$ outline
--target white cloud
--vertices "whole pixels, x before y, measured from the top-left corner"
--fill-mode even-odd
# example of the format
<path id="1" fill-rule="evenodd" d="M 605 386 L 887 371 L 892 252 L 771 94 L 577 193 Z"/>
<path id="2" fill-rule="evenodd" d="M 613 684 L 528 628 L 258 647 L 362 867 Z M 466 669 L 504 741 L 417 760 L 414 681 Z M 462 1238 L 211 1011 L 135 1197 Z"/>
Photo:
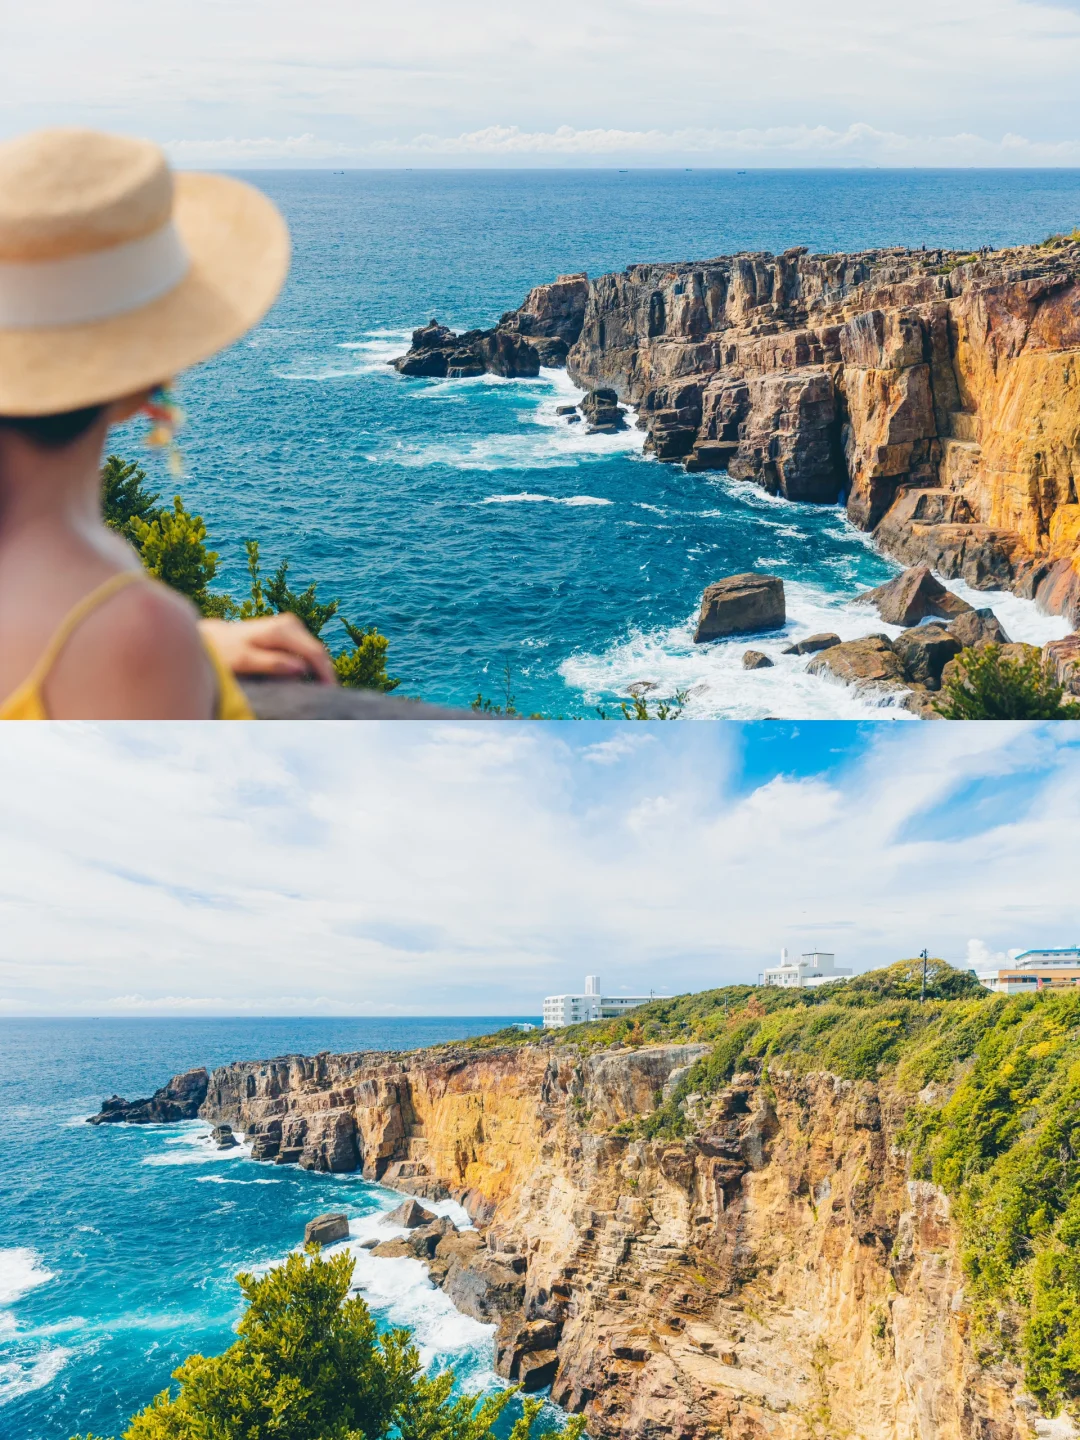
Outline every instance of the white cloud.
<path id="1" fill-rule="evenodd" d="M 743 788 L 737 727 L 683 723 L 638 731 L 605 725 L 11 727 L 0 755 L 0 1005 L 4 1013 L 532 1013 L 540 998 L 599 972 L 611 986 L 679 991 L 754 977 L 780 945 L 820 944 L 859 969 L 928 948 L 962 964 L 974 929 L 989 954 L 1071 938 L 1075 816 L 1080 799 L 1080 752 L 1064 743 L 1069 727 L 923 726 L 867 735 L 853 727 L 844 766 L 803 774 L 814 736 L 777 747 L 786 773 Z M 972 783 L 991 793 L 1001 778 L 1029 775 L 1026 800 L 1011 789 L 1007 814 L 992 823 L 948 798 Z"/>
<path id="2" fill-rule="evenodd" d="M 988 970 L 996 966 L 1006 964 L 1008 959 L 1005 951 L 991 951 L 984 941 L 977 939 L 969 939 L 967 947 L 967 967 L 977 971 Z"/>
<path id="3" fill-rule="evenodd" d="M 371 0 L 326 0 L 300 11 L 288 0 L 188 0 L 183 26 L 169 9 L 126 0 L 39 0 L 7 11 L 0 63 L 0 134 L 44 123 L 90 123 L 151 134 L 191 163 L 394 164 L 543 164 L 636 158 L 665 164 L 695 158 L 721 163 L 1074 164 L 1080 137 L 1074 83 L 1080 63 L 1080 14 L 1075 6 L 1019 0 L 912 0 L 901 10 L 849 0 L 756 0 L 550 0 L 543 8 L 516 0 L 405 0 L 391 8 Z"/>

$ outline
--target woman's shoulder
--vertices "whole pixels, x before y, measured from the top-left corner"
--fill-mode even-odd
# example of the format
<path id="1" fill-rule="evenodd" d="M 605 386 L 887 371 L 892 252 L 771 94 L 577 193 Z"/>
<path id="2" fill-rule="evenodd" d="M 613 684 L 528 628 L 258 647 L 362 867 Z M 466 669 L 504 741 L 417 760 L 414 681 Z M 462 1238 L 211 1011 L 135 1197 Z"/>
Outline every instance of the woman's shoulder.
<path id="1" fill-rule="evenodd" d="M 84 617 L 57 657 L 44 686 L 48 713 L 57 718 L 101 718 L 162 719 L 209 718 L 213 713 L 216 681 L 197 628 L 198 615 L 193 605 L 176 592 L 144 575 L 114 591 Z"/>

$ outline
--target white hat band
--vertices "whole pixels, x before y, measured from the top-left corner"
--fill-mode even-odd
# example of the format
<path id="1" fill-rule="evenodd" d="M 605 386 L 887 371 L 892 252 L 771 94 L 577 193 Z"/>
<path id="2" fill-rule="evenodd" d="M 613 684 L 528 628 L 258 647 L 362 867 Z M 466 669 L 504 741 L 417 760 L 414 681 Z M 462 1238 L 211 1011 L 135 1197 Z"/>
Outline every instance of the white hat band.
<path id="1" fill-rule="evenodd" d="M 161 229 L 137 240 L 87 254 L 52 260 L 0 263 L 0 328 L 20 330 L 78 325 L 108 319 L 145 305 L 176 287 L 188 272 L 190 261 L 178 231 L 170 220 Z"/>

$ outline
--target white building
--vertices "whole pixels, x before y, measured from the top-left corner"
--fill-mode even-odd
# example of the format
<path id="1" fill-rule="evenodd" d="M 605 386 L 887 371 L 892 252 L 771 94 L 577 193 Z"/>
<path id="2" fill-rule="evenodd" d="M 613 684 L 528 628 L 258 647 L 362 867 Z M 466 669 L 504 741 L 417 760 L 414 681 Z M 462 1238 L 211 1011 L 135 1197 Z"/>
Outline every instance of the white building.
<path id="1" fill-rule="evenodd" d="M 979 970 L 975 972 L 978 979 L 985 987 L 998 993 L 1013 994 L 1036 992 L 1045 988 L 1066 988 L 1080 985 L 1080 947 L 1021 951 L 1008 965 Z"/>
<path id="2" fill-rule="evenodd" d="M 598 976 L 587 976 L 585 983 L 585 993 L 550 996 L 545 998 L 543 1010 L 543 1028 L 555 1028 L 602 1019 L 617 1018 L 623 1014 L 651 1000 L 654 996 L 604 996 L 600 994 Z"/>
<path id="3" fill-rule="evenodd" d="M 828 983 L 852 975 L 852 970 L 835 966 L 835 954 L 815 951 L 801 955 L 797 960 L 790 960 L 786 948 L 781 951 L 780 964 L 765 970 L 760 978 L 760 984 L 796 988 L 806 988 Z"/>

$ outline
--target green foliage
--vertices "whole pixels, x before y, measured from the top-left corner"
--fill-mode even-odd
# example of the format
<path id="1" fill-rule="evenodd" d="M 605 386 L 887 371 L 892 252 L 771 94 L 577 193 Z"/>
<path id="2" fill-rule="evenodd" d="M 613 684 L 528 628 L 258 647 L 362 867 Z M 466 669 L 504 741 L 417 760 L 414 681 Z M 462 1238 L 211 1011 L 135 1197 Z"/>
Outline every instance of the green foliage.
<path id="1" fill-rule="evenodd" d="M 670 1096 L 650 1113 L 616 1125 L 617 1134 L 660 1140 L 689 1134 L 688 1096 L 713 1094 L 741 1072 L 757 1073 L 767 1087 L 769 1072 L 823 1070 L 854 1081 L 888 1080 L 892 1093 L 909 1108 L 900 1141 L 909 1148 L 914 1176 L 934 1181 L 949 1194 L 960 1230 L 973 1344 L 987 1364 L 1005 1357 L 1023 1366 L 1026 1385 L 1047 1415 L 1064 1408 L 1080 1419 L 1080 986 L 1015 996 L 991 994 L 970 974 L 933 959 L 927 965 L 927 999 L 920 1003 L 922 961 L 911 959 L 840 982 L 807 990 L 739 986 L 652 1002 L 617 1020 L 566 1028 L 544 1037 L 488 1037 L 488 1041 L 573 1044 L 583 1051 L 662 1040 L 702 1041 L 711 1045 Z M 873 1333 L 880 1340 L 886 1332 L 876 1320 Z"/>
<path id="2" fill-rule="evenodd" d="M 156 506 L 159 496 L 146 490 L 146 472 L 136 464 L 110 454 L 102 470 L 103 514 L 107 524 L 130 540 L 149 573 L 191 599 L 203 616 L 230 620 L 255 618 L 285 612 L 295 613 L 316 638 L 332 618 L 339 618 L 351 643 L 332 658 L 341 686 L 392 692 L 401 682 L 387 671 L 389 640 L 374 627 L 358 627 L 339 614 L 340 601 L 320 602 L 315 582 L 298 592 L 288 584 L 289 560 L 282 560 L 268 582 L 262 579 L 259 541 L 248 539 L 245 546 L 250 585 L 248 597 L 238 603 L 232 596 L 208 590 L 217 569 L 219 554 L 209 549 L 207 529 L 201 516 L 188 513 L 180 496 L 175 497 L 172 511 Z"/>
<path id="3" fill-rule="evenodd" d="M 400 685 L 400 679 L 390 676 L 387 669 L 389 642 L 374 626 L 364 629 L 339 616 L 353 647 L 342 651 L 334 659 L 334 667 L 340 684 L 347 688 L 366 688 L 388 693 Z"/>
<path id="4" fill-rule="evenodd" d="M 624 719 L 642 721 L 656 720 L 661 721 L 680 719 L 688 696 L 688 690 L 679 690 L 672 700 L 657 700 L 654 710 L 650 711 L 647 692 L 643 690 L 633 692 L 630 702 L 622 702 L 618 708 L 618 712 Z M 602 707 L 597 707 L 597 713 L 600 719 L 605 720 L 618 717 L 611 715 Z"/>
<path id="5" fill-rule="evenodd" d="M 163 1391 L 131 1421 L 124 1440 L 385 1440 L 494 1440 L 493 1427 L 515 1393 L 511 1389 L 483 1399 L 452 1396 L 453 1375 L 425 1376 L 407 1331 L 397 1329 L 380 1335 L 363 1299 L 348 1296 L 354 1263 L 347 1253 L 325 1260 L 312 1245 L 306 1255 L 295 1254 L 260 1278 L 242 1274 L 236 1278 L 249 1305 L 238 1327 L 238 1341 L 219 1357 L 190 1356 L 174 1374 L 179 1392 Z M 528 1440 L 540 1410 L 540 1401 L 526 1401 L 511 1433 L 511 1440 Z M 583 1423 L 575 1419 L 565 1427 L 566 1440 L 580 1440 Z"/>
<path id="6" fill-rule="evenodd" d="M 129 522 L 131 535 L 147 572 L 192 600 L 203 614 L 215 614 L 214 603 L 206 588 L 216 573 L 218 557 L 206 544 L 207 530 L 201 516 L 186 512 L 181 496 L 176 495 L 172 511 L 162 509 L 150 522 L 133 515 Z"/>
<path id="7" fill-rule="evenodd" d="M 963 1261 L 973 1299 L 973 1334 L 987 1360 L 1006 1355 L 1023 1363 L 1028 1387 L 1048 1415 L 1066 1404 L 1075 1413 L 1080 1406 L 1080 991 L 1066 990 L 1014 997 L 994 997 L 978 1027 L 961 1017 L 968 1044 L 958 1047 L 953 1059 L 965 1062 L 950 1096 L 940 1106 L 917 1109 L 907 1124 L 916 1171 L 940 1184 L 954 1199 L 964 1239 Z"/>
<path id="8" fill-rule="evenodd" d="M 1071 244 L 1080 243 L 1080 228 L 1075 228 L 1072 232 L 1052 234 L 1040 243 L 1040 248 L 1055 249 L 1063 248 Z"/>
<path id="9" fill-rule="evenodd" d="M 105 523 L 133 542 L 132 520 L 151 522 L 162 513 L 157 504 L 159 494 L 151 494 L 146 487 L 147 474 L 136 462 L 126 462 L 118 455 L 110 455 L 102 468 L 102 510 Z"/>
<path id="10" fill-rule="evenodd" d="M 516 701 L 513 694 L 512 673 L 509 661 L 504 664 L 503 679 L 503 695 L 501 701 L 497 702 L 479 692 L 469 707 L 475 711 L 487 714 L 502 715 L 511 718 L 522 718 L 516 707 Z"/>
<path id="11" fill-rule="evenodd" d="M 957 672 L 945 686 L 934 708 L 947 720 L 1080 719 L 1080 704 L 1064 701 L 1065 688 L 1058 684 L 1038 649 L 1030 646 L 1023 660 L 1016 660 L 1004 655 L 998 644 L 963 650 L 957 660 Z"/>

